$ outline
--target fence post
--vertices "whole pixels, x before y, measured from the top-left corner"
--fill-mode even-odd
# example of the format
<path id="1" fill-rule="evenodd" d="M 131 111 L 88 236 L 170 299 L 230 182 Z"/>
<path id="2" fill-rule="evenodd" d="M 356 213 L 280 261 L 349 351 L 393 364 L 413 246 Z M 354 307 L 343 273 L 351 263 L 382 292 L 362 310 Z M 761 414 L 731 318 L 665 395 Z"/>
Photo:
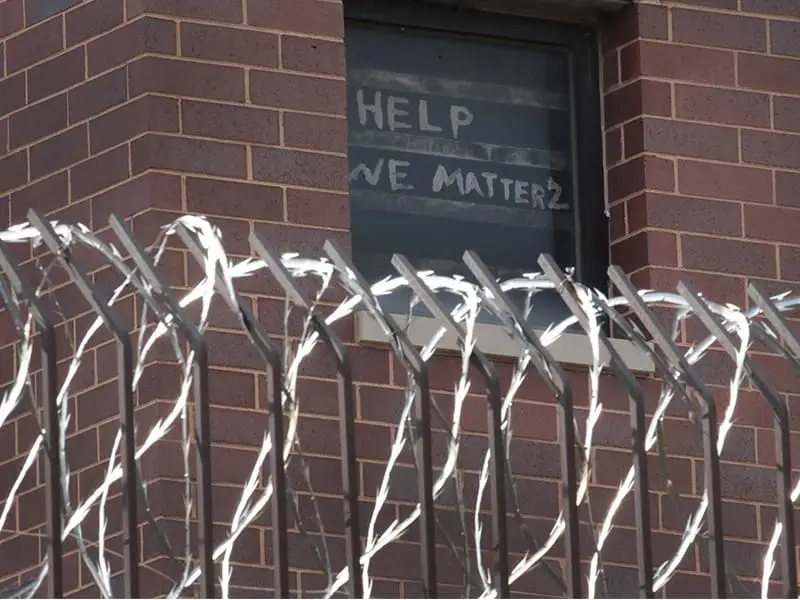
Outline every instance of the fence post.
<path id="1" fill-rule="evenodd" d="M 490 471 L 492 502 L 493 536 L 494 572 L 499 598 L 508 598 L 510 593 L 508 545 L 506 515 L 507 511 L 506 492 L 506 467 L 501 409 L 502 399 L 499 381 L 493 365 L 477 347 L 472 347 L 470 360 L 485 382 L 487 389 L 487 412 L 491 467 Z M 417 296 L 426 306 L 463 345 L 466 341 L 466 336 L 462 328 L 458 326 L 433 292 L 419 276 L 407 258 L 400 254 L 395 254 L 391 261 L 396 270 L 405 278 Z"/>
<path id="2" fill-rule="evenodd" d="M 42 387 L 44 426 L 44 442 L 48 457 L 48 465 L 45 472 L 46 504 L 46 523 L 48 535 L 48 598 L 63 598 L 63 561 L 62 516 L 63 491 L 58 397 L 59 393 L 57 374 L 57 340 L 55 332 L 55 319 L 50 310 L 44 305 L 34 289 L 18 267 L 17 263 L 6 244 L 0 239 L 0 264 L 15 293 L 27 301 L 29 310 L 40 329 L 42 350 Z M 13 298 L 3 298 L 9 312 L 16 312 Z"/>
<path id="3" fill-rule="evenodd" d="M 744 369 L 771 407 L 774 417 L 774 429 L 776 440 L 776 456 L 778 464 L 777 487 L 779 516 L 784 526 L 782 534 L 781 556 L 784 584 L 789 597 L 797 598 L 797 572 L 794 539 L 794 508 L 791 498 L 791 473 L 790 428 L 787 404 L 746 356 L 743 363 Z M 696 315 L 734 361 L 737 361 L 737 349 L 730 333 L 722 327 L 706 302 L 690 290 L 680 281 L 677 287 L 679 293 L 689 304 Z"/>
<path id="4" fill-rule="evenodd" d="M 338 375 L 338 388 L 340 423 L 340 439 L 342 455 L 342 471 L 346 533 L 347 561 L 350 579 L 350 586 L 352 597 L 359 598 L 363 596 L 363 587 L 361 577 L 361 552 L 359 502 L 359 481 L 355 437 L 355 406 L 353 388 L 352 367 L 347 349 L 335 333 L 302 294 L 278 257 L 270 250 L 264 237 L 259 232 L 253 231 L 250 236 L 251 246 L 273 274 L 277 281 L 285 290 L 290 301 L 302 311 L 320 337 L 330 350 L 336 363 Z"/>
<path id="5" fill-rule="evenodd" d="M 649 482 L 646 450 L 645 446 L 646 428 L 646 419 L 644 395 L 640 386 L 631 372 L 602 329 L 598 327 L 597 335 L 600 345 L 609 355 L 612 367 L 628 393 L 632 434 L 632 447 L 634 458 L 635 488 L 635 505 L 637 532 L 637 553 L 640 596 L 644 598 L 653 598 L 653 577 L 652 538 L 650 528 Z M 551 256 L 542 253 L 538 261 L 544 272 L 555 285 L 556 289 L 587 335 L 591 335 L 592 331 L 586 315 L 577 297 L 574 285 L 561 270 Z"/>
<path id="6" fill-rule="evenodd" d="M 256 347 L 268 367 L 267 393 L 269 409 L 269 418 L 268 423 L 273 450 L 270 454 L 270 470 L 273 481 L 274 492 L 272 506 L 272 541 L 274 548 L 275 598 L 288 597 L 289 591 L 288 539 L 286 523 L 286 478 L 282 454 L 285 440 L 282 403 L 284 392 L 282 373 L 283 369 L 280 349 L 262 328 L 248 307 L 241 299 L 235 289 L 229 289 L 217 268 L 215 283 L 218 292 L 229 307 L 239 318 L 250 340 Z M 205 256 L 200 246 L 185 226 L 179 224 L 177 232 L 200 266 L 204 266 Z"/>
<path id="7" fill-rule="evenodd" d="M 630 280 L 620 268 L 612 265 L 607 271 L 612 282 L 627 300 L 629 305 L 662 350 L 671 367 L 681 373 L 696 392 L 702 401 L 704 412 L 702 419 L 703 430 L 705 479 L 709 494 L 709 517 L 708 521 L 709 543 L 709 564 L 711 576 L 711 593 L 713 597 L 724 598 L 727 594 L 724 555 L 724 544 L 722 526 L 719 457 L 717 450 L 717 426 L 716 407 L 712 396 L 693 369 L 679 352 L 655 317 L 642 300 Z"/>
<path id="8" fill-rule="evenodd" d="M 565 543 L 566 569 L 568 573 L 566 595 L 575 599 L 581 596 L 582 578 L 580 569 L 579 522 L 577 499 L 578 482 L 574 452 L 576 446 L 572 392 L 567 378 L 560 365 L 531 329 L 517 308 L 508 298 L 496 281 L 489 269 L 475 252 L 466 251 L 463 256 L 464 261 L 479 283 L 492 295 L 488 304 L 499 318 L 511 329 L 530 354 L 533 363 L 542 378 L 558 397 L 560 451 L 561 449 L 562 492 L 565 516 Z"/>
<path id="9" fill-rule="evenodd" d="M 343 250 L 334 242 L 329 240 L 324 243 L 324 251 L 338 268 L 340 278 L 344 285 L 360 296 L 363 304 L 371 315 L 382 327 L 387 334 L 395 354 L 404 365 L 413 379 L 415 387 L 415 414 L 418 433 L 415 452 L 421 459 L 421 465 L 417 465 L 418 483 L 418 491 L 421 509 L 420 518 L 420 536 L 422 543 L 422 574 L 423 596 L 430 598 L 438 598 L 438 589 L 435 547 L 436 542 L 433 487 L 434 483 L 432 460 L 431 421 L 431 398 L 427 365 L 404 331 L 398 326 L 393 317 L 381 308 L 377 299 L 371 292 L 369 285 L 351 262 L 346 259 Z"/>
<path id="10" fill-rule="evenodd" d="M 169 287 L 162 282 L 151 259 L 141 247 L 124 221 L 112 213 L 109 219 L 110 225 L 123 246 L 127 250 L 143 277 L 151 287 L 154 295 L 164 304 L 175 320 L 194 353 L 194 392 L 196 408 L 196 445 L 198 489 L 198 510 L 200 517 L 200 530 L 199 551 L 201 566 L 201 588 L 204 596 L 210 598 L 215 597 L 215 588 L 213 554 L 213 526 L 209 407 L 208 366 L 207 348 L 201 333 L 186 315 L 172 294 Z"/>
<path id="11" fill-rule="evenodd" d="M 123 433 L 121 453 L 123 496 L 123 517 L 124 529 L 123 550 L 125 569 L 123 575 L 125 597 L 138 597 L 140 584 L 139 573 L 138 496 L 135 450 L 135 433 L 132 365 L 133 361 L 131 341 L 129 331 L 122 325 L 116 312 L 108 306 L 108 301 L 90 282 L 82 270 L 73 260 L 69 248 L 64 246 L 51 226 L 37 210 L 32 208 L 28 212 L 29 223 L 40 233 L 42 240 L 67 271 L 78 289 L 115 338 L 117 347 L 119 412 L 120 416 L 120 428 Z"/>

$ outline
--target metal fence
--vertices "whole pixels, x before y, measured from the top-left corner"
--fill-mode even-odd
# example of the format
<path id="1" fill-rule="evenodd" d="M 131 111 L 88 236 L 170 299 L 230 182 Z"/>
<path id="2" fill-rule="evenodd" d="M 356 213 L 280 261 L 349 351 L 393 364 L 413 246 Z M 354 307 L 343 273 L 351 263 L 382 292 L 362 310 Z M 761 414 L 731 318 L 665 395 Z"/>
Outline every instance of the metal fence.
<path id="1" fill-rule="evenodd" d="M 547 255 L 539 257 L 540 273 L 499 283 L 477 255 L 466 251 L 462 260 L 477 283 L 417 270 L 399 254 L 391 260 L 397 275 L 369 285 L 335 242 L 325 243 L 323 260 L 277 254 L 258 229 L 249 237 L 254 257 L 238 261 L 228 258 L 220 232 L 204 217 L 185 216 L 165 227 L 160 238 L 146 249 L 124 221 L 112 215 L 113 244 L 83 227 L 50 222 L 31 209 L 28 223 L 0 232 L 0 295 L 20 337 L 14 381 L 0 399 L 0 428 L 16 417 L 22 404 L 30 399 L 41 433 L 28 451 L 17 479 L 9 484 L 0 519 L 1 536 L 17 535 L 7 520 L 26 474 L 41 453 L 46 491 L 46 559 L 35 574 L 7 592 L 28 597 L 46 583 L 49 598 L 65 594 L 63 557 L 65 540 L 75 539 L 83 563 L 101 594 L 139 598 L 143 574 L 138 534 L 144 482 L 138 470 L 142 458 L 173 428 L 185 423 L 194 404 L 194 427 L 180 430 L 185 462 L 193 452 L 194 469 L 186 465 L 185 531 L 196 521 L 197 537 L 183 552 L 182 574 L 172 585 L 170 597 L 196 592 L 205 597 L 230 594 L 233 549 L 242 532 L 268 509 L 274 525 L 291 520 L 293 492 L 287 484 L 287 464 L 298 451 L 298 373 L 317 346 L 334 358 L 337 371 L 345 548 L 342 569 L 332 572 L 321 596 L 369 597 L 372 585 L 371 560 L 417 527 L 420 552 L 419 577 L 425 597 L 437 597 L 440 577 L 436 546 L 445 543 L 434 511 L 447 483 L 457 477 L 462 431 L 461 418 L 473 371 L 484 382 L 488 438 L 474 499 L 475 521 L 462 532 L 468 552 L 459 555 L 473 581 L 470 594 L 485 598 L 508 597 L 516 581 L 535 568 L 550 569 L 557 542 L 562 542 L 561 573 L 551 573 L 568 597 L 595 597 L 603 569 L 603 552 L 626 496 L 634 497 L 639 596 L 650 597 L 664 588 L 693 544 L 704 546 L 713 597 L 728 595 L 734 573 L 725 555 L 720 468 L 742 388 L 753 385 L 774 415 L 778 517 L 762 563 L 762 596 L 768 592 L 777 551 L 783 595 L 798 597 L 793 506 L 800 492 L 792 483 L 788 403 L 750 358 L 755 343 L 782 357 L 800 376 L 800 345 L 783 315 L 800 305 L 800 296 L 769 296 L 752 285 L 747 291 L 755 307 L 748 311 L 708 301 L 681 283 L 675 293 L 638 291 L 620 269 L 612 266 L 607 274 L 620 295 L 613 298 L 579 285 Z M 222 518 L 212 508 L 212 438 L 210 433 L 209 350 L 205 337 L 212 300 L 226 304 L 261 357 L 268 381 L 264 439 L 234 513 Z M 339 340 L 333 324 L 357 310 L 367 311 L 380 325 L 409 382 L 368 527 L 362 527 L 357 448 L 352 348 Z M 514 399 L 524 378 L 540 377 L 557 396 L 562 508 L 545 540 L 532 543 L 520 559 L 511 559 L 508 528 L 520 511 L 511 473 Z M 111 331 L 117 347 L 119 429 L 102 482 L 73 505 L 69 495 L 70 466 L 66 458 L 70 390 L 82 357 L 101 325 Z M 683 402 L 703 441 L 704 486 L 676 547 L 660 565 L 654 564 L 649 494 L 648 456 L 662 453 L 664 415 L 675 400 Z M 579 510 L 591 497 L 593 434 L 603 417 L 599 377 L 604 368 L 613 371 L 629 398 L 631 462 L 603 517 L 593 525 L 588 561 L 579 534 Z M 94 311 L 96 319 L 72 351 L 67 375 L 59 379 L 56 329 L 62 321 L 47 291 L 49 267 L 40 267 L 34 284 L 10 248 L 12 244 L 44 245 Z M 181 369 L 181 387 L 169 413 L 137 440 L 135 396 L 149 352 L 157 339 L 167 340 Z M 288 309 L 300 312 L 304 329 L 293 346 L 267 334 L 237 287 L 265 269 L 285 291 Z M 440 413 L 430 387 L 428 365 L 445 332 L 459 339 L 462 371 L 455 385 L 453 411 L 446 418 L 447 447 L 443 463 L 435 467 L 431 421 Z M 550 348 L 569 327 L 582 329 L 592 350 L 587 418 L 578 428 L 570 380 Z M 421 348 L 411 343 L 406 330 L 382 307 L 381 298 L 406 286 L 437 320 L 442 330 Z M 477 348 L 476 323 L 480 313 L 491 313 L 521 348 L 510 381 L 501 381 L 493 362 Z M 402 449 L 411 448 L 419 498 L 409 515 L 380 530 L 378 523 Z M 645 393 L 610 339 L 611 329 L 653 359 L 662 388 L 657 402 L 647 410 Z M 528 301 L 523 307 L 508 298 L 510 290 L 523 291 L 529 300 L 543 290 L 556 290 L 573 316 L 542 331 L 531 330 Z M 177 293 L 159 272 L 168 241 L 183 244 L 205 277 L 187 292 Z M 726 407 L 720 407 L 695 368 L 712 346 L 724 349 L 735 366 Z M 118 482 L 123 494 L 123 561 L 112 570 L 103 540 L 104 504 Z M 272 526 L 270 539 L 275 597 L 287 597 L 291 590 L 288 527 Z M 119 273 L 122 283 L 111 293 L 94 282 L 75 250 L 88 248 Z M 116 300 L 133 291 L 153 321 L 142 318 L 136 335 L 115 310 Z M 688 349 L 677 342 L 681 323 L 696 317 L 709 334 Z M 325 313 L 319 301 L 332 285 L 344 290 L 344 301 Z M 487 547 L 479 512 L 488 493 L 492 537 Z M 99 538 L 89 543 L 80 528 L 98 511 Z M 33 386 L 32 352 L 37 345 L 42 352 L 40 385 Z M 443 291 L 461 299 L 453 311 L 440 298 Z M 221 537 L 213 523 L 224 518 L 231 525 Z M 186 307 L 200 304 L 200 319 L 190 318 Z M 309 278 L 320 284 L 316 294 L 307 293 Z M 671 311 L 671 323 L 662 318 L 665 307 Z"/>

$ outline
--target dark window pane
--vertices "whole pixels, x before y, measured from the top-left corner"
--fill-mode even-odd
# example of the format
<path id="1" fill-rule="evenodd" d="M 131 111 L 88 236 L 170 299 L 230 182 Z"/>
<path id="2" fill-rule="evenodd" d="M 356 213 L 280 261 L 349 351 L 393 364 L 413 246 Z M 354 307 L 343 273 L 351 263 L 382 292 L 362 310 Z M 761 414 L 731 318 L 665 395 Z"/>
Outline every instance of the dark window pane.
<path id="1" fill-rule="evenodd" d="M 351 23 L 346 32 L 350 180 L 353 255 L 357 265 L 371 281 L 393 272 L 388 261 L 394 252 L 404 253 L 419 269 L 432 269 L 441 274 L 468 274 L 460 258 L 467 249 L 476 251 L 499 277 L 508 278 L 539 270 L 536 261 L 540 253 L 550 253 L 563 267 L 576 264 L 576 251 L 572 142 L 573 138 L 568 55 L 562 49 L 403 28 Z M 537 303 L 551 307 L 538 315 L 548 321 L 562 313 L 549 293 Z M 408 295 L 402 293 L 387 302 L 392 309 L 406 310 Z"/>

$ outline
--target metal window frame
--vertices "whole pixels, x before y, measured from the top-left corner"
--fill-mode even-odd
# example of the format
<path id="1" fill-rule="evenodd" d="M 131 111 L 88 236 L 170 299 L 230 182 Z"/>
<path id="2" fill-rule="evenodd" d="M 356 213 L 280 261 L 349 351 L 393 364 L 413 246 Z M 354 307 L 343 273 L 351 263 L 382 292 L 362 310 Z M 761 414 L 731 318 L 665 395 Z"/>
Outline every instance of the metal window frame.
<path id="1" fill-rule="evenodd" d="M 406 27 L 436 32 L 555 48 L 563 50 L 569 55 L 573 130 L 573 169 L 576 192 L 575 196 L 576 276 L 582 283 L 603 290 L 607 288 L 607 270 L 609 263 L 609 227 L 606 215 L 601 91 L 597 28 L 590 25 L 508 15 L 417 0 L 344 0 L 345 38 L 348 23 Z"/>

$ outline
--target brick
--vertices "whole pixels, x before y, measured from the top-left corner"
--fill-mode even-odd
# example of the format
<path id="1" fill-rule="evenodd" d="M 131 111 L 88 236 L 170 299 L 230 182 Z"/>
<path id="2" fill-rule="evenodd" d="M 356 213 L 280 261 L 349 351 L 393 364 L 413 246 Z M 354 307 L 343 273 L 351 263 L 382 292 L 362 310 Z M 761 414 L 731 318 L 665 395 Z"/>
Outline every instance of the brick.
<path id="1" fill-rule="evenodd" d="M 620 265 L 625 271 L 629 273 L 648 266 L 655 265 L 673 267 L 678 266 L 677 243 L 677 238 L 675 234 L 670 232 L 646 230 L 614 243 L 611 248 L 611 256 L 614 263 Z"/>
<path id="2" fill-rule="evenodd" d="M 657 268 L 650 270 L 650 280 L 649 284 L 653 289 L 666 290 L 674 290 L 679 282 L 683 281 L 689 288 L 697 293 L 701 293 L 708 299 L 719 302 L 733 302 L 742 305 L 745 297 L 745 285 L 746 281 L 744 277 L 710 273 L 704 273 L 689 271 L 684 268 L 680 269 Z"/>
<path id="3" fill-rule="evenodd" d="M 654 118 L 644 118 L 625 125 L 625 134 L 626 153 L 631 147 L 633 152 L 648 152 L 727 161 L 738 161 L 738 137 L 737 130 L 733 128 Z"/>
<path id="4" fill-rule="evenodd" d="M 796 282 L 800 282 L 800 254 L 795 246 L 790 247 L 780 246 L 779 251 L 780 274 L 782 280 Z"/>
<path id="5" fill-rule="evenodd" d="M 67 109 L 66 94 L 61 95 L 27 107 L 11 116 L 10 125 L 10 142 L 12 148 L 27 144 L 35 140 L 49 135 L 67 126 Z"/>
<path id="6" fill-rule="evenodd" d="M 252 149 L 253 165 L 253 175 L 255 179 L 274 183 L 343 191 L 347 190 L 347 165 L 345 157 L 262 147 Z"/>
<path id="7" fill-rule="evenodd" d="M 340 115 L 346 113 L 346 86 L 344 81 L 327 79 L 283 73 L 257 71 L 250 71 L 250 93 L 251 101 L 255 104 L 273 107 Z"/>
<path id="8" fill-rule="evenodd" d="M 26 105 L 26 92 L 25 73 L 0 79 L 0 117 Z"/>
<path id="9" fill-rule="evenodd" d="M 741 0 L 741 9 L 744 11 L 761 13 L 769 15 L 786 16 L 800 16 L 800 8 L 797 4 L 780 0 Z"/>
<path id="10" fill-rule="evenodd" d="M 66 167 L 88 156 L 88 145 L 86 129 L 86 125 L 78 125 L 46 140 L 36 143 L 30 150 L 30 170 L 32 178 L 37 178 Z"/>
<path id="11" fill-rule="evenodd" d="M 88 39 L 107 32 L 123 22 L 124 14 L 124 0 L 94 0 L 66 13 L 65 24 L 67 45 L 71 46 L 83 42 Z"/>
<path id="12" fill-rule="evenodd" d="M 28 28 L 6 41 L 6 65 L 8 73 L 13 73 L 29 66 L 63 50 L 63 18 L 56 18 Z"/>
<path id="13" fill-rule="evenodd" d="M 687 268 L 724 273 L 771 277 L 776 273 L 775 248 L 771 245 L 745 241 L 716 238 L 694 235 L 681 235 L 683 266 Z"/>
<path id="14" fill-rule="evenodd" d="M 800 99 L 791 97 L 781 96 L 773 96 L 774 124 L 775 129 L 800 133 Z"/>
<path id="15" fill-rule="evenodd" d="M 25 0 L 26 24 L 29 26 L 64 11 L 73 6 L 81 2 L 81 0 Z"/>
<path id="16" fill-rule="evenodd" d="M 620 162 L 623 156 L 622 143 L 622 128 L 620 127 L 606 132 L 605 137 L 606 142 L 605 146 L 606 150 L 606 157 L 607 167 L 613 166 Z"/>
<path id="17" fill-rule="evenodd" d="M 602 69 L 603 89 L 608 90 L 620 83 L 619 70 L 619 51 L 613 50 L 607 53 L 603 56 Z"/>
<path id="18" fill-rule="evenodd" d="M 288 112 L 283 112 L 284 145 L 293 147 L 306 149 L 345 153 L 347 152 L 347 122 L 345 118 L 336 118 Z"/>
<path id="19" fill-rule="evenodd" d="M 646 189 L 662 191 L 674 191 L 674 162 L 660 157 L 649 156 L 640 156 L 617 165 L 608 171 L 609 198 L 614 201 Z"/>
<path id="20" fill-rule="evenodd" d="M 213 2 L 199 2 L 195 0 L 127 0 L 127 13 L 129 19 L 144 13 L 153 13 L 167 16 L 235 23 L 241 23 L 243 18 L 242 4 L 241 0 L 220 0 Z"/>
<path id="21" fill-rule="evenodd" d="M 800 169 L 800 136 L 788 134 L 782 134 L 753 130 L 742 130 L 742 158 L 744 162 L 775 167 L 782 167 L 794 169 Z"/>
<path id="22" fill-rule="evenodd" d="M 276 34 L 253 30 L 188 23 L 181 23 L 181 45 L 182 55 L 197 58 L 222 61 L 271 68 L 277 67 L 279 61 L 278 38 Z"/>
<path id="23" fill-rule="evenodd" d="M 797 233 L 800 229 L 800 211 L 795 209 L 763 205 L 758 206 L 745 204 L 744 209 L 745 235 L 749 239 L 757 239 L 775 242 L 796 243 L 798 238 Z"/>
<path id="24" fill-rule="evenodd" d="M 647 76 L 709 84 L 730 85 L 734 83 L 734 53 L 730 51 L 656 42 L 642 41 L 629 45 L 621 50 L 621 62 L 622 80 L 624 81 L 640 76 Z"/>
<path id="25" fill-rule="evenodd" d="M 189 177 L 186 182 L 186 200 L 187 210 L 194 213 L 263 220 L 283 221 L 283 196 L 281 188 L 250 183 L 222 181 L 211 179 Z"/>
<path id="26" fill-rule="evenodd" d="M 129 23 L 118 29 L 111 31 L 89 43 L 87 48 L 88 58 L 88 69 L 89 75 L 94 75 L 127 62 L 145 53 L 156 54 L 167 54 L 172 55 L 177 53 L 177 38 L 176 23 L 147 16 Z"/>
<path id="27" fill-rule="evenodd" d="M 127 99 L 127 70 L 123 67 L 94 78 L 68 91 L 69 123 L 76 123 L 98 114 L 114 106 L 124 103 Z"/>
<path id="28" fill-rule="evenodd" d="M 760 52 L 766 51 L 766 20 L 757 18 L 698 10 L 685 10 L 676 7 L 672 9 L 672 40 L 676 42 L 684 42 L 694 44 Z"/>
<path id="29" fill-rule="evenodd" d="M 148 131 L 169 132 L 178 132 L 180 126 L 178 101 L 174 99 L 148 95 L 121 106 L 103 115 L 92 120 L 89 125 L 91 149 L 93 153 L 99 152 L 126 141 Z"/>
<path id="30" fill-rule="evenodd" d="M 800 174 L 780 171 L 775 171 L 775 199 L 777 204 L 785 206 L 800 207 Z"/>
<path id="31" fill-rule="evenodd" d="M 127 218 L 144 210 L 155 207 L 176 209 L 181 210 L 181 199 L 180 178 L 174 175 L 152 172 L 148 172 L 135 177 L 96 196 L 91 199 L 91 212 L 93 224 L 97 227 L 107 224 L 110 216 L 113 212 L 122 218 Z M 183 283 L 182 276 L 179 283 Z"/>
<path id="32" fill-rule="evenodd" d="M 636 4 L 612 16 L 603 28 L 603 46 L 606 50 L 620 47 L 634 40 L 641 38 L 666 40 L 669 34 L 666 7 L 641 4 Z"/>
<path id="33" fill-rule="evenodd" d="M 187 134 L 249 142 L 261 144 L 280 144 L 279 123 L 279 117 L 277 112 L 258 108 L 183 100 L 181 113 L 183 125 L 183 132 Z"/>
<path id="34" fill-rule="evenodd" d="M 800 57 L 800 23 L 788 21 L 770 21 L 770 28 L 771 51 L 775 54 L 797 57 Z"/>
<path id="35" fill-rule="evenodd" d="M 166 136 L 155 134 L 148 134 L 132 142 L 131 151 L 133 172 L 138 173 L 149 168 L 173 170 L 223 176 L 244 178 L 246 174 L 246 149 L 242 145 Z"/>
<path id="36" fill-rule="evenodd" d="M 28 162 L 26 149 L 0 158 L 0 194 L 27 183 L 28 179 Z"/>
<path id="37" fill-rule="evenodd" d="M 30 69 L 27 76 L 28 84 L 28 102 L 32 102 L 61 91 L 78 83 L 85 79 L 85 56 L 83 47 L 79 47 L 44 62 Z"/>
<path id="38" fill-rule="evenodd" d="M 321 2 L 317 0 L 274 0 L 266 3 L 261 0 L 246 0 L 248 24 L 280 31 L 301 33 L 339 38 L 344 38 L 344 22 L 342 6 L 339 2 Z"/>
<path id="39" fill-rule="evenodd" d="M 675 88 L 676 117 L 732 125 L 739 125 L 770 128 L 770 107 L 768 95 L 735 90 L 720 89 L 709 87 L 678 85 Z"/>
<path id="40" fill-rule="evenodd" d="M 297 226 L 286 224 L 266 223 L 257 225 L 256 230 L 262 232 L 270 242 L 275 250 L 279 252 L 296 252 L 303 256 L 322 256 L 322 247 L 326 239 L 334 240 L 349 249 L 349 237 L 344 233 L 329 229 L 323 230 L 305 226 Z M 274 284 L 269 277 L 252 288 L 254 293 L 265 294 L 264 289 L 270 289 Z M 306 376 L 313 377 L 321 376 L 328 377 L 323 373 L 331 373 L 331 366 L 327 365 L 327 370 L 315 369 L 313 373 L 310 362 L 307 366 L 309 370 L 302 373 Z M 277 291 L 271 295 L 277 295 L 283 292 Z"/>
<path id="41" fill-rule="evenodd" d="M 298 71 L 330 75 L 344 75 L 345 71 L 344 43 L 301 37 L 283 35 L 281 39 L 281 61 L 284 68 Z"/>
<path id="42" fill-rule="evenodd" d="M 92 195 L 125 179 L 130 176 L 129 161 L 129 148 L 125 145 L 95 156 L 75 166 L 70 169 L 71 192 L 73 201 Z"/>
<path id="43" fill-rule="evenodd" d="M 69 204 L 69 184 L 67 172 L 61 172 L 31 184 L 20 190 L 11 194 L 11 216 L 12 222 L 21 222 L 27 220 L 27 212 L 33 205 L 45 214 L 49 214 Z"/>
<path id="44" fill-rule="evenodd" d="M 742 206 L 738 203 L 648 192 L 627 201 L 627 210 L 629 226 L 632 231 L 651 227 L 699 233 L 716 233 L 721 235 L 738 236 L 742 234 Z"/>
<path id="45" fill-rule="evenodd" d="M 191 62 L 154 57 L 146 57 L 136 61 L 129 66 L 129 93 L 131 97 L 144 93 L 162 93 L 200 98 L 243 102 L 245 98 L 245 77 L 244 68 Z"/>
<path id="46" fill-rule="evenodd" d="M 9 150 L 9 141 L 8 120 L 9 119 L 5 118 L 0 120 L 0 156 L 6 155 Z"/>
<path id="47" fill-rule="evenodd" d="M 286 188 L 286 204 L 288 221 L 300 224 L 348 229 L 350 225 L 350 210 L 349 197 L 345 194 L 336 194 L 311 190 Z"/>
<path id="48" fill-rule="evenodd" d="M 607 95 L 605 104 L 606 126 L 612 126 L 629 120 L 643 114 L 668 117 L 672 114 L 672 105 L 670 85 L 664 82 L 640 79 L 612 92 Z"/>
<path id="49" fill-rule="evenodd" d="M 726 165 L 680 160 L 678 164 L 678 183 L 680 191 L 685 194 L 748 202 L 772 203 L 772 178 L 770 170 L 741 166 Z"/>
<path id="50" fill-rule="evenodd" d="M 23 0 L 6 0 L 0 3 L 0 38 L 4 38 L 24 27 L 24 23 Z"/>
<path id="51" fill-rule="evenodd" d="M 800 61 L 791 59 L 751 54 L 739 54 L 738 73 L 738 82 L 740 86 L 767 91 L 782 92 L 792 94 L 800 94 Z"/>

